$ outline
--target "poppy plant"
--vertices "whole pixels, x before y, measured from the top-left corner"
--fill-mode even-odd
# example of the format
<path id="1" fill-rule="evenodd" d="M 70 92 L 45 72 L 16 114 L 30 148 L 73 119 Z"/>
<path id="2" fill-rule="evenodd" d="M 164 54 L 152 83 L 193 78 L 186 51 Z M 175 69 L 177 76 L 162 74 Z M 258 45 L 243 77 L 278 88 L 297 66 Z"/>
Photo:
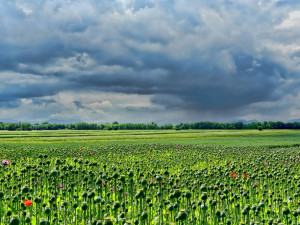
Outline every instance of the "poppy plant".
<path id="1" fill-rule="evenodd" d="M 296 147 L 286 148 L 218 147 L 205 147 L 205 152 L 198 146 L 189 145 L 184 148 L 178 145 L 180 151 L 176 150 L 174 144 L 139 144 L 127 146 L 117 145 L 108 147 L 93 145 L 89 148 L 83 148 L 82 152 L 67 145 L 57 148 L 47 147 L 30 147 L 0 148 L 1 159 L 0 164 L 4 160 L 9 161 L 7 166 L 0 165 L 1 176 L 3 183 L 0 193 L 0 199 L 3 206 L 0 212 L 0 224 L 15 224 L 16 218 L 20 217 L 18 224 L 43 224 L 51 220 L 57 224 L 95 224 L 100 221 L 111 224 L 110 218 L 115 218 L 115 224 L 130 220 L 134 224 L 146 224 L 150 223 L 167 224 L 191 224 L 195 225 L 210 224 L 230 224 L 234 225 L 255 223 L 259 219 L 266 224 L 270 221 L 280 219 L 283 224 L 291 224 L 299 221 L 296 211 L 299 200 L 299 188 L 288 189 L 288 195 L 286 189 L 289 183 L 293 187 L 299 186 L 299 167 L 300 159 L 295 158 L 300 154 L 300 148 Z M 271 174 L 275 175 L 260 176 L 257 179 L 257 174 Z M 286 196 L 292 196 L 286 205 Z M 83 160 L 78 157 L 89 158 Z M 267 192 L 260 191 L 267 188 Z"/>
<path id="2" fill-rule="evenodd" d="M 32 201 L 25 199 L 24 202 L 25 206 L 29 206 L 33 204 Z"/>
<path id="3" fill-rule="evenodd" d="M 228 175 L 235 178 L 237 178 L 238 175 L 234 172 L 232 172 Z"/>
<path id="4" fill-rule="evenodd" d="M 3 160 L 2 162 L 3 166 L 5 166 L 9 165 L 9 161 L 7 160 Z"/>

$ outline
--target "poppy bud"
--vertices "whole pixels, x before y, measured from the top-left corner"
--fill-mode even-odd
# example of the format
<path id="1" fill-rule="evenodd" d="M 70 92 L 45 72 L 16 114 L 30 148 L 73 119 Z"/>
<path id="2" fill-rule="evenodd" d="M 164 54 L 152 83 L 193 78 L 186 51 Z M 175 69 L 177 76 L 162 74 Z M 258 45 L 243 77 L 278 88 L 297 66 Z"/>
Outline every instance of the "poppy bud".
<path id="1" fill-rule="evenodd" d="M 202 185 L 200 188 L 201 191 L 206 192 L 207 190 L 207 186 L 206 185 Z"/>
<path id="2" fill-rule="evenodd" d="M 182 221 L 187 219 L 187 215 L 188 216 L 185 210 L 181 210 L 178 212 L 178 216 L 177 214 L 178 219 Z"/>
<path id="3" fill-rule="evenodd" d="M 81 207 L 82 210 L 85 211 L 88 209 L 88 206 L 86 202 L 82 202 Z"/>
<path id="4" fill-rule="evenodd" d="M 95 203 L 100 204 L 102 199 L 100 198 L 102 197 L 97 196 L 94 201 Z"/>
<path id="5" fill-rule="evenodd" d="M 247 204 L 244 208 L 245 211 L 249 212 L 250 210 L 250 206 L 248 205 Z"/>
<path id="6" fill-rule="evenodd" d="M 174 205 L 169 205 L 168 207 L 168 211 L 172 212 L 174 209 Z"/>
<path id="7" fill-rule="evenodd" d="M 265 207 L 265 203 L 264 202 L 260 202 L 262 203 L 259 203 L 258 208 L 259 206 L 259 210 L 260 209 Z"/>
<path id="8" fill-rule="evenodd" d="M 40 201 L 42 201 L 40 197 L 36 197 L 38 198 L 35 198 L 34 202 L 35 200 L 35 204 L 36 202 L 38 204 L 42 202 Z"/>
<path id="9" fill-rule="evenodd" d="M 208 208 L 209 207 L 205 204 L 202 204 L 201 207 L 202 210 L 206 211 Z"/>
<path id="10" fill-rule="evenodd" d="M 112 177 L 115 179 L 116 179 L 120 176 L 119 175 L 118 173 L 114 173 Z"/>
<path id="11" fill-rule="evenodd" d="M 203 192 L 201 196 L 201 198 L 203 201 L 207 201 L 206 200 L 208 197 L 206 192 Z"/>
<path id="12" fill-rule="evenodd" d="M 282 211 L 284 215 L 286 215 L 290 214 L 290 212 L 289 208 L 283 208 Z"/>
<path id="13" fill-rule="evenodd" d="M 187 191 L 185 194 L 185 197 L 188 199 L 190 199 L 192 196 L 191 192 Z"/>
<path id="14" fill-rule="evenodd" d="M 31 218 L 29 217 L 25 217 L 25 223 L 31 223 Z"/>
<path id="15" fill-rule="evenodd" d="M 46 215 L 49 215 L 51 212 L 51 210 L 48 206 L 44 211 Z"/>
<path id="16" fill-rule="evenodd" d="M 68 202 L 66 201 L 65 200 L 62 204 L 63 207 L 67 207 L 68 206 Z"/>
<path id="17" fill-rule="evenodd" d="M 155 178 L 155 180 L 158 182 L 160 182 L 164 179 L 163 178 L 161 175 L 157 175 Z"/>
<path id="18" fill-rule="evenodd" d="M 83 192 L 81 196 L 84 198 L 87 198 L 88 195 L 87 192 Z"/>
<path id="19" fill-rule="evenodd" d="M 95 197 L 95 192 L 93 191 L 88 193 L 88 198 L 90 199 Z"/>
<path id="20" fill-rule="evenodd" d="M 226 216 L 225 212 L 221 212 L 220 216 L 223 218 L 226 217 Z"/>
<path id="21" fill-rule="evenodd" d="M 120 176 L 120 181 L 123 182 L 125 182 L 125 176 L 123 175 Z"/>
<path id="22" fill-rule="evenodd" d="M 244 209 L 243 208 L 242 213 L 243 215 L 247 215 L 248 213 L 248 211 Z"/>
<path id="23" fill-rule="evenodd" d="M 141 219 L 144 220 L 146 220 L 148 216 L 147 212 L 143 212 L 141 215 Z"/>
<path id="24" fill-rule="evenodd" d="M 119 209 L 120 207 L 121 206 L 119 201 L 116 201 L 113 205 L 112 209 L 115 211 Z"/>
<path id="25" fill-rule="evenodd" d="M 133 175 L 133 171 L 129 171 L 128 174 L 129 177 L 132 178 L 134 174 Z"/>
<path id="26" fill-rule="evenodd" d="M 56 170 L 51 170 L 50 173 L 52 177 L 57 177 L 58 175 L 58 171 Z"/>
<path id="27" fill-rule="evenodd" d="M 46 219 L 42 219 L 39 221 L 39 225 L 46 225 L 50 224 Z"/>
<path id="28" fill-rule="evenodd" d="M 30 190 L 31 189 L 27 186 L 24 186 L 24 188 L 23 186 L 21 190 L 23 194 L 25 194 L 29 192 Z"/>
<path id="29" fill-rule="evenodd" d="M 121 219 L 125 218 L 125 213 L 123 212 L 119 214 L 119 216 Z"/>
<path id="30" fill-rule="evenodd" d="M 273 223 L 273 218 L 269 218 L 267 223 L 270 225 L 274 224 Z"/>
<path id="31" fill-rule="evenodd" d="M 19 225 L 20 224 L 20 220 L 18 216 L 15 215 L 11 217 L 13 218 L 10 219 L 10 221 L 9 225 Z"/>
<path id="32" fill-rule="evenodd" d="M 142 179 L 140 182 L 143 186 L 147 185 L 147 180 L 146 179 Z"/>
<path id="33" fill-rule="evenodd" d="M 142 197 L 143 197 L 144 193 L 142 189 L 140 190 L 139 190 L 135 196 L 136 199 L 138 199 Z"/>
<path id="34" fill-rule="evenodd" d="M 181 195 L 181 191 L 178 189 L 173 190 L 176 191 L 174 193 L 174 197 L 177 198 L 179 198 Z"/>

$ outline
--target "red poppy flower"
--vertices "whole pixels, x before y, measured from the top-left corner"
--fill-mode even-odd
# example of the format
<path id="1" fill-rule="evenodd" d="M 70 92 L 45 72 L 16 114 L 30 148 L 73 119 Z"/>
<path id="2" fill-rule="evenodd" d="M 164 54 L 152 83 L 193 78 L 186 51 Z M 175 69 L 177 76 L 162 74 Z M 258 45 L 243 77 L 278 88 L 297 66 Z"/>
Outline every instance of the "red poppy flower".
<path id="1" fill-rule="evenodd" d="M 236 174 L 234 174 L 234 178 L 237 178 L 238 175 Z"/>
<path id="2" fill-rule="evenodd" d="M 29 206 L 33 204 L 32 201 L 25 199 L 24 202 L 25 206 Z"/>
<path id="3" fill-rule="evenodd" d="M 247 178 L 248 177 L 247 174 L 243 174 L 243 177 Z"/>

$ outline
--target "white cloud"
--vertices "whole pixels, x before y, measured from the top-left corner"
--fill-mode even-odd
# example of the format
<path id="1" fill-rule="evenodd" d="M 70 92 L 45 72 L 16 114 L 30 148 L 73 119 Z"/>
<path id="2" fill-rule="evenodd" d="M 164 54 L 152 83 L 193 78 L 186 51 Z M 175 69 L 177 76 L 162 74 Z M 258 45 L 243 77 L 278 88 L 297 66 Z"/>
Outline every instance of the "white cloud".
<path id="1" fill-rule="evenodd" d="M 300 17 L 299 4 L 287 4 L 281 0 L 205 1 L 192 1 L 187 4 L 185 0 L 171 1 L 154 0 L 82 1 L 26 1 L 16 0 L 11 3 L 6 1 L 0 4 L 1 21 L 0 52 L 0 103 L 3 119 L 13 116 L 29 120 L 35 118 L 39 120 L 55 119 L 84 120 L 92 121 L 103 120 L 121 120 L 134 121 L 138 119 L 180 121 L 188 120 L 244 118 L 265 118 L 269 115 L 263 112 L 272 108 L 277 104 L 278 115 L 286 115 L 288 119 L 297 115 L 294 102 L 286 100 L 297 93 L 296 89 L 299 85 L 300 59 L 299 23 Z M 11 112 L 15 110 L 27 113 Z"/>

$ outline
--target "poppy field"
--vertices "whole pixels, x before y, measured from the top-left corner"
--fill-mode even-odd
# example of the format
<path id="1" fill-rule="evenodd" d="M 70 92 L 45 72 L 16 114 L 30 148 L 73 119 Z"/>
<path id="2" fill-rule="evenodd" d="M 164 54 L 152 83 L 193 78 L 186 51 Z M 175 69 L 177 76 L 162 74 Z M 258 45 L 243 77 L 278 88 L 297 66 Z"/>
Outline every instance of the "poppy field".
<path id="1" fill-rule="evenodd" d="M 300 184 L 299 174 L 300 156 L 300 147 L 271 148 L 267 147 L 229 147 L 194 145 L 156 144 L 133 144 L 131 145 L 109 145 L 69 146 L 53 147 L 44 145 L 31 147 L 8 146 L 0 149 L 1 162 L 0 171 L 1 176 L 0 199 L 0 224 L 16 225 L 21 224 L 76 224 L 80 225 L 91 224 L 140 224 L 144 225 L 155 224 L 272 224 L 300 224 L 299 194 Z"/>

